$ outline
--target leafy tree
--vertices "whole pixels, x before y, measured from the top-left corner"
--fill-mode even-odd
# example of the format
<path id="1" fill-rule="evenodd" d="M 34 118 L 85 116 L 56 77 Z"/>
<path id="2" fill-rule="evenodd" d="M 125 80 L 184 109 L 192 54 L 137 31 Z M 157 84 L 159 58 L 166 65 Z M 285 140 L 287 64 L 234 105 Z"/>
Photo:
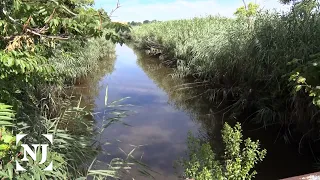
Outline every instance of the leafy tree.
<path id="1" fill-rule="evenodd" d="M 294 4 L 300 0 L 280 0 L 281 3 L 286 4 L 293 3 Z"/>
<path id="2" fill-rule="evenodd" d="M 144 19 L 143 24 L 147 24 L 151 22 L 149 20 L 145 20 Z"/>
<path id="3" fill-rule="evenodd" d="M 243 0 L 244 6 L 238 8 L 234 14 L 235 15 L 241 20 L 242 19 L 246 19 L 249 28 L 253 26 L 253 20 L 254 18 L 257 14 L 259 6 L 258 4 L 252 3 L 250 2 L 247 6 L 246 4 L 244 0 Z"/>
<path id="4" fill-rule="evenodd" d="M 142 24 L 143 23 L 139 22 L 132 21 L 127 23 L 130 25 L 133 26 L 138 26 Z"/>
<path id="5" fill-rule="evenodd" d="M 244 2 L 244 6 L 241 7 L 237 9 L 235 13 L 234 14 L 239 17 L 247 17 L 249 18 L 255 16 L 257 13 L 257 9 L 258 11 L 259 6 L 258 4 L 252 3 L 250 2 L 247 6 Z"/>
<path id="6" fill-rule="evenodd" d="M 2 58 L 0 60 L 0 85 L 7 88 L 0 90 L 1 97 L 0 101 L 8 102 L 12 104 L 11 100 L 10 91 L 20 91 L 19 87 L 27 86 L 26 84 L 33 86 L 34 77 L 38 77 L 34 83 L 39 82 L 39 78 L 45 81 L 52 79 L 54 69 L 47 64 L 46 60 L 50 55 L 51 50 L 56 48 L 63 41 L 78 40 L 85 41 L 89 38 L 102 36 L 107 29 L 105 37 L 115 42 L 123 43 L 123 40 L 117 33 L 121 31 L 130 31 L 129 26 L 119 23 L 112 22 L 106 12 L 101 9 L 97 11 L 92 6 L 93 0 L 50 0 L 46 1 L 38 0 L 6 0 L 1 2 L 0 23 L 0 53 Z M 13 87 L 4 86 L 2 83 L 10 79 L 14 79 Z"/>

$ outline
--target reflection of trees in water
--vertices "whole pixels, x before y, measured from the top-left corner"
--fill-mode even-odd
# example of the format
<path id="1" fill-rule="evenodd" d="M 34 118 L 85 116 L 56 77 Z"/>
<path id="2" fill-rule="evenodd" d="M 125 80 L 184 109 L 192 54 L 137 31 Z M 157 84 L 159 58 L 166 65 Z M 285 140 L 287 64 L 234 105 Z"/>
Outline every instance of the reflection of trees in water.
<path id="1" fill-rule="evenodd" d="M 72 93 L 74 97 L 75 95 L 75 100 L 79 99 L 81 95 L 82 97 L 81 105 L 87 106 L 89 108 L 93 108 L 94 102 L 95 97 L 97 97 L 100 89 L 99 81 L 100 81 L 106 76 L 111 74 L 114 70 L 115 62 L 116 62 L 116 58 L 115 54 L 110 54 L 110 56 L 106 57 L 100 61 L 99 69 L 91 73 L 86 77 L 78 79 L 77 81 L 77 85 L 73 88 Z"/>
<path id="2" fill-rule="evenodd" d="M 169 103 L 173 105 L 177 109 L 185 111 L 193 120 L 199 123 L 201 127 L 200 134 L 209 139 L 215 149 L 219 151 L 222 146 L 218 146 L 217 144 L 221 143 L 220 138 L 222 123 L 221 118 L 217 115 L 213 115 L 213 108 L 208 101 L 206 101 L 204 97 L 206 96 L 205 90 L 201 88 L 199 84 L 190 83 L 187 87 L 196 86 L 192 88 L 187 88 L 184 86 L 187 82 L 179 78 L 173 78 L 172 75 L 174 72 L 174 70 L 165 66 L 160 64 L 158 59 L 144 56 L 141 52 L 135 52 L 138 58 L 137 63 L 144 71 L 147 75 L 156 85 L 167 93 L 169 99 Z"/>

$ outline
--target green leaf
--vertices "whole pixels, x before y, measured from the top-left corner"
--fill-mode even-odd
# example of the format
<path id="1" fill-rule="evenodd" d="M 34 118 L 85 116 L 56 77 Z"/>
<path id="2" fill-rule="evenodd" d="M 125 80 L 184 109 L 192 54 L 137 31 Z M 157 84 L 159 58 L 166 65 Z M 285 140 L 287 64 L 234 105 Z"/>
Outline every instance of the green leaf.
<path id="1" fill-rule="evenodd" d="M 298 92 L 300 89 L 301 91 L 302 85 L 298 85 L 296 86 L 295 87 L 296 92 Z"/>
<path id="2" fill-rule="evenodd" d="M 299 76 L 297 80 L 298 83 L 305 83 L 306 82 L 306 78 L 305 78 L 301 76 Z"/>
<path id="3" fill-rule="evenodd" d="M 13 179 L 13 172 L 14 168 L 12 164 L 13 163 L 9 163 L 8 162 L 7 167 L 9 174 L 9 178 L 12 179 Z"/>
<path id="4" fill-rule="evenodd" d="M 9 67 L 13 66 L 14 64 L 14 59 L 12 58 L 7 58 L 7 61 L 6 66 Z"/>
<path id="5" fill-rule="evenodd" d="M 52 20 L 54 25 L 57 26 L 58 26 L 59 22 L 59 20 L 55 19 Z"/>
<path id="6" fill-rule="evenodd" d="M 4 151 L 5 150 L 9 149 L 10 146 L 7 144 L 0 144 L 0 150 Z"/>
<path id="7" fill-rule="evenodd" d="M 9 178 L 9 175 L 6 173 L 2 171 L 0 171 L 0 177 L 5 178 Z"/>
<path id="8" fill-rule="evenodd" d="M 12 126 L 13 124 L 13 123 L 5 121 L 0 121 L 0 126 Z"/>
<path id="9" fill-rule="evenodd" d="M 10 135 L 3 135 L 2 138 L 3 139 L 5 143 L 9 143 L 13 141 L 14 139 L 14 137 Z"/>
<path id="10" fill-rule="evenodd" d="M 105 36 L 106 41 L 107 40 L 110 40 L 111 36 L 110 32 L 109 34 L 108 32 Z"/>

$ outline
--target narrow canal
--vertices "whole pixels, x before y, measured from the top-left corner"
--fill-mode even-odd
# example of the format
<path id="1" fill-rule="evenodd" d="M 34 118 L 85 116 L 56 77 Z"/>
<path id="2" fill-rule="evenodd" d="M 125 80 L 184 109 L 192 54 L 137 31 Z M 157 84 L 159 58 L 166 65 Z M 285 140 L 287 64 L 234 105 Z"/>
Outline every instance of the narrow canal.
<path id="1" fill-rule="evenodd" d="M 184 156 L 187 149 L 186 144 L 187 136 L 189 131 L 201 136 L 207 137 L 216 148 L 221 150 L 221 144 L 219 140 L 220 130 L 222 122 L 221 117 L 217 115 L 212 115 L 213 109 L 201 99 L 201 92 L 195 92 L 192 90 L 177 90 L 178 88 L 183 89 L 182 82 L 175 80 L 171 77 L 172 69 L 160 65 L 157 59 L 145 57 L 136 53 L 126 45 L 121 46 L 117 44 L 116 51 L 117 57 L 114 64 L 114 68 L 108 73 L 100 77 L 99 83 L 95 85 L 100 89 L 95 93 L 88 91 L 83 91 L 84 95 L 93 98 L 94 112 L 100 112 L 105 106 L 106 91 L 108 97 L 107 101 L 110 102 L 126 97 L 131 97 L 124 100 L 119 104 L 131 104 L 134 105 L 126 108 L 133 111 L 126 117 L 121 120 L 131 126 L 128 126 L 118 123 L 113 124 L 104 131 L 102 138 L 107 140 L 111 144 L 102 145 L 102 153 L 98 156 L 98 160 L 102 162 L 109 162 L 112 157 L 126 157 L 122 150 L 128 153 L 137 146 L 140 146 L 134 150 L 132 155 L 158 173 L 151 173 L 157 179 L 164 179 L 169 180 L 177 179 L 176 170 L 173 166 L 175 161 Z M 281 140 L 274 142 L 278 131 L 268 132 L 261 130 L 255 131 L 249 126 L 243 128 L 249 133 L 244 133 L 255 139 L 260 139 L 263 148 L 267 148 L 267 159 L 257 166 L 258 175 L 256 179 L 279 179 L 316 171 L 312 167 L 312 158 L 308 156 L 304 156 L 299 154 L 295 146 L 287 145 Z M 142 177 L 136 168 L 127 175 L 128 179 L 150 179 L 150 177 Z M 94 118 L 97 123 L 101 123 L 103 117 L 98 115 Z"/>

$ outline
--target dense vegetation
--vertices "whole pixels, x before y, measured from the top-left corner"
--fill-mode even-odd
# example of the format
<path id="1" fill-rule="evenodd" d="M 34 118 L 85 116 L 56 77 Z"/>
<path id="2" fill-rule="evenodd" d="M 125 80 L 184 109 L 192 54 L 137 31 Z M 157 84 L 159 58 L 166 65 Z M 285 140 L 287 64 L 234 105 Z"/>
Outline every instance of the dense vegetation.
<path id="1" fill-rule="evenodd" d="M 320 50 L 319 38 L 320 34 L 320 18 L 319 3 L 314 0 L 301 0 L 294 3 L 290 12 L 282 13 L 267 11 L 257 11 L 257 6 L 250 4 L 238 9 L 234 19 L 221 17 L 194 18 L 189 20 L 176 20 L 142 25 L 135 28 L 131 35 L 136 47 L 143 50 L 150 55 L 158 56 L 163 63 L 175 68 L 174 76 L 182 78 L 190 78 L 196 81 L 196 87 L 202 86 L 206 90 L 204 95 L 210 100 L 217 103 L 217 108 L 226 105 L 226 110 L 233 114 L 244 115 L 253 122 L 260 123 L 262 127 L 278 128 L 285 140 L 299 143 L 301 148 L 304 143 L 312 143 L 314 153 L 318 149 L 316 145 L 320 136 L 319 132 L 320 82 L 319 56 Z M 291 1 L 282 1 L 287 4 Z"/>
<path id="2" fill-rule="evenodd" d="M 254 18 L 253 25 L 248 27 L 247 18 L 230 19 L 219 17 L 195 18 L 191 20 L 181 20 L 158 23 L 136 27 L 132 35 L 138 47 L 146 50 L 153 55 L 160 55 L 160 58 L 177 67 L 176 75 L 182 77 L 192 77 L 203 81 L 203 85 L 210 85 L 210 99 L 215 100 L 226 98 L 234 100 L 234 107 L 252 107 L 256 109 L 255 116 L 257 121 L 261 121 L 267 126 L 275 123 L 279 123 L 284 125 L 299 124 L 299 127 L 307 129 L 318 126 L 316 121 L 319 103 L 318 84 L 318 55 L 319 49 L 317 36 L 319 32 L 319 16 L 318 5 L 313 1 L 304 1 L 295 5 L 290 13 L 282 15 L 278 13 L 265 12 L 256 14 Z M 225 96 L 214 96 L 221 93 Z"/>
<path id="3" fill-rule="evenodd" d="M 51 0 L 47 1 L 33 0 L 5 0 L 0 2 L 0 117 L 1 132 L 0 141 L 0 156 L 1 161 L 0 176 L 4 179 L 49 179 L 53 177 L 57 179 L 74 179 L 88 175 L 107 176 L 117 176 L 112 164 L 105 169 L 107 170 L 95 171 L 83 165 L 92 160 L 97 151 L 93 139 L 96 135 L 94 124 L 90 119 L 91 113 L 80 105 L 73 107 L 70 96 L 64 92 L 72 86 L 77 79 L 87 76 L 91 72 L 97 69 L 104 59 L 114 52 L 115 43 L 124 43 L 117 32 L 123 31 L 129 31 L 129 27 L 123 24 L 111 22 L 109 14 L 102 10 L 95 10 L 92 6 L 94 0 Z M 54 171 L 41 171 L 47 164 L 36 165 L 38 162 L 29 161 L 24 167 L 28 170 L 23 172 L 16 172 L 13 165 L 16 160 L 20 161 L 21 147 L 15 145 L 14 135 L 18 133 L 28 134 L 28 138 L 23 138 L 22 143 L 45 142 L 45 138 L 41 134 L 54 133 L 54 146 L 50 147 L 49 157 L 54 163 Z M 110 112 L 105 116 L 112 116 L 114 120 L 120 117 L 115 112 Z"/>
<path id="4" fill-rule="evenodd" d="M 185 170 L 185 176 L 188 178 L 192 178 L 198 180 L 214 180 L 212 179 L 222 180 L 226 179 L 231 180 L 237 180 L 241 179 L 244 180 L 248 179 L 249 180 L 254 178 L 257 173 L 256 171 L 252 170 L 256 164 L 260 161 L 262 161 L 266 154 L 266 150 L 261 150 L 259 146 L 259 141 L 254 142 L 249 138 L 243 141 L 240 123 L 236 124 L 235 128 L 231 128 L 226 122 L 222 131 L 222 136 L 224 144 L 224 154 L 223 158 L 218 158 L 212 150 L 208 142 L 203 143 L 198 139 L 194 137 L 190 134 L 188 138 L 188 148 L 189 150 L 188 155 L 189 155 L 188 159 L 183 159 L 181 163 Z"/>
<path id="5" fill-rule="evenodd" d="M 95 127 L 90 109 L 80 106 L 81 98 L 75 103 L 67 92 L 85 77 L 98 70 L 100 65 L 104 65 L 110 56 L 114 56 L 115 43 L 124 43 L 123 37 L 131 30 L 126 24 L 111 22 L 110 17 L 114 9 L 109 15 L 103 10 L 97 10 L 92 7 L 94 0 L 49 0 L 45 2 L 40 0 L 3 0 L 0 4 L 0 87 L 0 178 L 5 179 L 85 179 L 91 175 L 95 178 L 118 177 L 120 168 L 129 169 L 132 164 L 120 159 L 113 160 L 104 170 L 93 170 L 94 162 L 88 167 L 98 151 L 99 144 L 97 136 L 112 123 L 126 116 L 125 112 L 113 112 L 117 102 L 108 102 L 106 97 L 105 108 L 112 107 L 111 111 L 102 111 L 104 121 L 100 127 Z M 319 42 L 317 38 L 320 34 L 320 26 L 318 6 L 315 1 L 307 0 L 294 5 L 290 13 L 282 15 L 275 13 L 257 13 L 257 7 L 253 4 L 239 8 L 236 14 L 238 19 L 230 19 L 219 17 L 196 18 L 192 20 L 185 20 L 162 22 L 145 20 L 142 26 L 136 28 L 132 36 L 139 48 L 147 50 L 149 54 L 158 55 L 167 64 L 176 67 L 176 77 L 192 77 L 208 88 L 209 99 L 215 102 L 226 101 L 230 109 L 254 109 L 253 116 L 256 121 L 263 122 L 264 126 L 280 124 L 285 128 L 293 124 L 309 137 L 318 138 L 318 115 L 320 103 L 319 96 Z M 260 150 L 259 143 L 248 139 L 243 141 L 239 123 L 233 128 L 225 124 L 222 134 L 225 155 L 221 160 L 214 155 L 210 145 L 190 136 L 189 141 L 190 158 L 182 162 L 186 177 L 201 179 L 250 179 L 257 173 L 252 170 L 257 162 L 261 161 L 266 154 L 266 150 Z M 32 144 L 46 141 L 40 134 L 54 133 L 54 145 L 50 149 L 48 158 L 54 162 L 54 171 L 42 171 L 48 163 L 40 165 L 30 159 L 29 163 L 21 163 L 21 142 L 15 146 L 15 136 L 19 133 L 28 134 L 28 138 L 23 139 L 23 143 Z M 15 171 L 14 163 L 17 159 L 28 171 L 20 172 Z M 133 26 L 142 24 L 131 22 Z"/>

